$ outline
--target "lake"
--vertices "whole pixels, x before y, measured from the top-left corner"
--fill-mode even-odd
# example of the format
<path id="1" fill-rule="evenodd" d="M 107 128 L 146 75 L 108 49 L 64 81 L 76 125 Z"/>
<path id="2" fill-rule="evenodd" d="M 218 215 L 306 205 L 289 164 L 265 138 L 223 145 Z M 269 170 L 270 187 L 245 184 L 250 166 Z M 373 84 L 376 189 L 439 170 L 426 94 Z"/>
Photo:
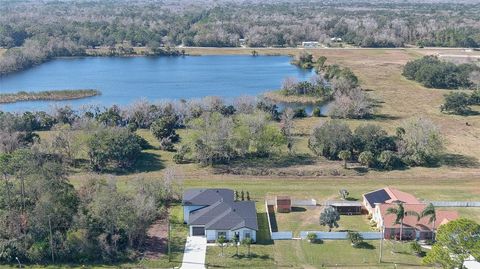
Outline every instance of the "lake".
<path id="1" fill-rule="evenodd" d="M 244 95 L 257 95 L 265 91 L 279 88 L 284 78 L 288 76 L 295 77 L 299 80 L 307 80 L 313 73 L 290 64 L 291 58 L 286 56 L 249 56 L 245 55 L 231 56 L 212 56 L 149 57 L 101 57 L 59 58 L 21 72 L 8 75 L 0 78 L 0 92 L 34 91 L 66 89 L 96 89 L 101 91 L 103 95 L 84 99 L 64 101 L 34 101 L 0 105 L 0 109 L 6 111 L 47 110 L 54 104 L 63 105 L 68 104 L 77 108 L 83 105 L 94 105 L 109 106 L 114 104 L 128 105 L 144 97 L 150 101 L 198 98 L 209 96 L 219 96 L 229 99 L 233 97 Z"/>

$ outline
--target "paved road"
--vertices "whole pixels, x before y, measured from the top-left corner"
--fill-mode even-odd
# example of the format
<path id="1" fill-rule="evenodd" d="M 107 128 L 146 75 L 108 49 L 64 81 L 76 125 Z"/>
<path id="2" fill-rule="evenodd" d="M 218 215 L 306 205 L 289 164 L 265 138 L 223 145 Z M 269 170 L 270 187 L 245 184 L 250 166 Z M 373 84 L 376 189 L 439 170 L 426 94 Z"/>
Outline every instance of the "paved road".
<path id="1" fill-rule="evenodd" d="M 207 245 L 206 238 L 197 236 L 192 236 L 187 238 L 187 241 L 185 247 L 181 269 L 205 269 L 205 258 Z"/>

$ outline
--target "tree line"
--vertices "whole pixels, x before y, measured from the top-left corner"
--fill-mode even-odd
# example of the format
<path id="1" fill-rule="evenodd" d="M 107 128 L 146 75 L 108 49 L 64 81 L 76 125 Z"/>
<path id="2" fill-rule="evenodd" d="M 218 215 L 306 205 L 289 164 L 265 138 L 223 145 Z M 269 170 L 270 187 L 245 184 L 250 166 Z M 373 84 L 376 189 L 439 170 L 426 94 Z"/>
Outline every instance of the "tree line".
<path id="1" fill-rule="evenodd" d="M 386 170 L 397 169 L 407 166 L 430 166 L 438 164 L 444 149 L 444 141 L 442 136 L 438 129 L 430 120 L 423 118 L 413 118 L 406 121 L 396 129 L 396 135 L 390 135 L 379 126 L 371 124 L 361 125 L 352 131 L 347 124 L 337 120 L 326 121 L 314 129 L 309 139 L 308 146 L 316 154 L 334 160 L 340 159 L 344 160 L 346 168 L 347 161 L 354 160 L 368 167 L 373 167 Z"/>
<path id="2" fill-rule="evenodd" d="M 455 3 L 455 9 L 450 8 L 453 3 L 376 1 L 372 3 L 347 0 L 326 2 L 308 1 L 297 2 L 282 1 L 266 3 L 255 2 L 243 3 L 200 1 L 164 2 L 141 0 L 132 5 L 129 1 L 97 1 L 91 2 L 73 1 L 50 1 L 46 2 L 18 1 L 4 2 L 0 7 L 0 47 L 18 48 L 6 53 L 8 60 L 0 60 L 0 74 L 21 69 L 55 56 L 83 55 L 86 48 L 101 46 L 109 47 L 111 55 L 133 52 L 130 46 L 146 46 L 153 49 L 178 45 L 216 47 L 232 47 L 242 45 L 242 38 L 249 47 L 295 47 L 303 41 L 318 41 L 328 46 L 336 44 L 330 38 L 341 38 L 345 43 L 365 47 L 401 47 L 407 44 L 416 44 L 424 46 L 463 47 L 478 47 L 480 43 L 479 7 L 472 2 Z"/>
<path id="3" fill-rule="evenodd" d="M 36 147 L 26 149 L 19 149 L 9 153 L 0 153 L 0 171 L 2 178 L 0 189 L 0 261 L 11 263 L 37 263 L 74 262 L 78 263 L 93 262 L 111 262 L 133 260 L 141 254 L 147 235 L 147 229 L 158 217 L 165 217 L 165 206 L 179 199 L 180 183 L 166 173 L 164 180 L 139 180 L 132 184 L 133 191 L 128 193 L 120 190 L 114 179 L 108 179 L 101 176 L 89 178 L 76 190 L 67 178 L 67 165 L 52 152 L 48 152 Z"/>

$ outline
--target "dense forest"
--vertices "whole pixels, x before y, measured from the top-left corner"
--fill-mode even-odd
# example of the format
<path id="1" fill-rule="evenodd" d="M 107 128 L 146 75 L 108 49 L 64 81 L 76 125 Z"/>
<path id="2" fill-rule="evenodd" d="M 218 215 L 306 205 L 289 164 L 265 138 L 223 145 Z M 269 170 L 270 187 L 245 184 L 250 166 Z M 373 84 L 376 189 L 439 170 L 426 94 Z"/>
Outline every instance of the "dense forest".
<path id="1" fill-rule="evenodd" d="M 239 46 L 244 42 L 249 47 L 297 46 L 303 41 L 318 41 L 327 46 L 334 45 L 330 38 L 341 38 L 344 43 L 365 47 L 400 47 L 409 44 L 424 46 L 463 47 L 478 47 L 480 43 L 480 4 L 469 1 L 371 1 L 367 2 L 347 0 L 337 1 L 182 1 L 156 1 L 152 0 L 122 1 L 4 1 L 0 7 L 0 47 L 10 48 L 19 47 L 8 51 L 0 61 L 0 73 L 11 72 L 44 61 L 50 57 L 84 54 L 86 48 L 101 46 L 115 47 L 121 45 L 120 53 L 131 53 L 131 46 L 146 46 L 152 48 L 163 46 L 219 46 L 228 47 Z"/>

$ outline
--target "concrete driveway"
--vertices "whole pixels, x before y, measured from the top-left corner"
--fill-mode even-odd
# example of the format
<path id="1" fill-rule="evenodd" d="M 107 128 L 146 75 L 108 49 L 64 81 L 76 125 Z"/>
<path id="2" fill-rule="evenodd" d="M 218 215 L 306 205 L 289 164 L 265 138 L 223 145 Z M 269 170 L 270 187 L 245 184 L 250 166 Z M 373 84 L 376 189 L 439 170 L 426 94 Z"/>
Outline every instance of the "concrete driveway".
<path id="1" fill-rule="evenodd" d="M 185 247 L 181 269 L 205 269 L 205 258 L 206 254 L 207 242 L 205 237 L 197 236 L 188 236 Z"/>

